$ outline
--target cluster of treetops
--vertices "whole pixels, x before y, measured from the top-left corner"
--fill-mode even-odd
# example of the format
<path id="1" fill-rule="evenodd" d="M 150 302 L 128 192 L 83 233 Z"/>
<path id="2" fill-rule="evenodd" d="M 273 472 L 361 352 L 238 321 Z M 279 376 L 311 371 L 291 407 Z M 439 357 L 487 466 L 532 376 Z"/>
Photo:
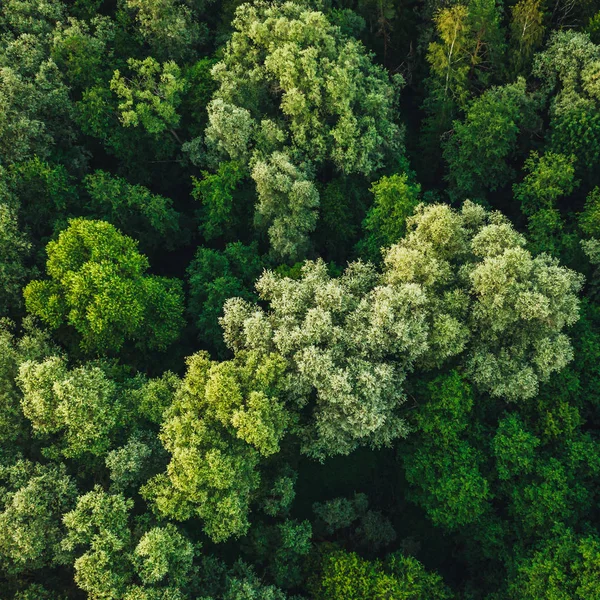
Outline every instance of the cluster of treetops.
<path id="1" fill-rule="evenodd" d="M 600 599 L 600 0 L 326 0 L 244 3 L 232 0 L 1 0 L 0 15 L 0 596 L 1 600 L 590 600 Z"/>

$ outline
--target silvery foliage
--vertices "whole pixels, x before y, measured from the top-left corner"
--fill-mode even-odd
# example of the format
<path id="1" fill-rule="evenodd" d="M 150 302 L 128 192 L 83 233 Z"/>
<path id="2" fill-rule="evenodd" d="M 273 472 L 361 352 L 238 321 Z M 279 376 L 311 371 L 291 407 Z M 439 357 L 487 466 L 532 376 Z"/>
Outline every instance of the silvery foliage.
<path id="1" fill-rule="evenodd" d="M 222 319 L 225 341 L 235 352 L 245 349 L 278 353 L 288 361 L 286 400 L 296 408 L 312 407 L 312 415 L 300 428 L 305 454 L 321 459 L 328 455 L 349 453 L 359 445 L 385 446 L 408 432 L 399 410 L 405 399 L 402 382 L 413 369 L 433 369 L 453 358 L 481 391 L 512 401 L 534 397 L 540 383 L 573 359 L 569 339 L 562 330 L 578 320 L 578 293 L 583 278 L 546 254 L 535 257 L 525 249 L 525 240 L 502 215 L 467 201 L 460 212 L 442 204 L 417 207 L 415 215 L 407 220 L 407 237 L 384 251 L 384 265 L 381 274 L 371 265 L 359 261 L 349 265 L 341 277 L 332 279 L 323 260 L 305 262 L 300 280 L 283 277 L 267 270 L 255 285 L 268 310 L 235 297 L 226 302 Z"/>

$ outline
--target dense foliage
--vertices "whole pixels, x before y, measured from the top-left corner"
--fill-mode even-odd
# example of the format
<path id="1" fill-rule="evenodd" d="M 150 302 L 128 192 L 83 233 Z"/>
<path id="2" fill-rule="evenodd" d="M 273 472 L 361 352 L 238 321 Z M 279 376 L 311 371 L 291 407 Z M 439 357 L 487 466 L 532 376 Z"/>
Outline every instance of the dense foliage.
<path id="1" fill-rule="evenodd" d="M 0 0 L 0 600 L 585 600 L 600 598 L 600 94 L 600 0 Z"/>

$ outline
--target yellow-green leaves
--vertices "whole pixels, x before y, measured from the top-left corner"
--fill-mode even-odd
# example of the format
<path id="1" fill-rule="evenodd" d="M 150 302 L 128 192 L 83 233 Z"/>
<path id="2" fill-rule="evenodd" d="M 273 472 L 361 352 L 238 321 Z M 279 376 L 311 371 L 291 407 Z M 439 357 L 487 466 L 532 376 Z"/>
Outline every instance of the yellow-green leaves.
<path id="1" fill-rule="evenodd" d="M 340 29 L 329 22 L 325 14 L 291 2 L 271 6 L 265 3 L 243 4 L 238 9 L 233 24 L 235 31 L 225 48 L 223 59 L 212 69 L 213 76 L 220 86 L 208 107 L 209 121 L 205 138 L 215 163 L 220 157 L 241 162 L 252 172 L 259 198 L 256 208 L 256 225 L 268 230 L 274 256 L 294 261 L 305 256 L 309 247 L 309 234 L 315 230 L 319 197 L 314 181 L 316 173 L 331 166 L 343 174 L 357 173 L 368 176 L 383 167 L 387 156 L 402 151 L 402 131 L 394 121 L 394 109 L 400 77 L 391 80 L 381 67 L 376 66 L 359 42 L 342 34 Z"/>
<path id="2" fill-rule="evenodd" d="M 166 412 L 161 439 L 172 457 L 166 473 L 154 478 L 143 489 L 144 496 L 153 500 L 159 513 L 183 520 L 195 515 L 203 519 L 205 532 L 216 542 L 245 534 L 249 526 L 248 516 L 251 502 L 256 498 L 261 479 L 259 468 L 261 459 L 279 451 L 279 445 L 291 422 L 291 418 L 279 397 L 286 362 L 276 354 L 265 356 L 250 352 L 238 354 L 235 360 L 219 363 L 211 361 L 206 353 L 197 353 L 188 359 L 188 371 L 170 409 Z"/>
<path id="3" fill-rule="evenodd" d="M 21 402 L 24 414 L 30 421 L 35 432 L 42 436 L 61 432 L 64 436 L 62 453 L 67 457 L 78 457 L 88 452 L 101 456 L 110 446 L 110 437 L 117 426 L 121 424 L 123 406 L 115 383 L 109 379 L 101 368 L 95 365 L 87 365 L 68 371 L 64 359 L 54 356 L 41 362 L 27 361 L 20 366 L 18 381 L 24 395 Z"/>
<path id="4" fill-rule="evenodd" d="M 71 220 L 69 227 L 47 246 L 49 280 L 31 282 L 24 290 L 27 309 L 54 328 L 66 325 L 71 327 L 80 335 L 80 346 L 86 352 L 104 354 L 118 352 L 127 341 L 133 341 L 139 347 L 164 349 L 175 340 L 182 325 L 183 303 L 181 281 L 144 274 L 149 265 L 146 257 L 138 252 L 136 241 L 123 235 L 109 223 L 82 219 Z"/>
<path id="5" fill-rule="evenodd" d="M 185 80 L 181 75 L 179 67 L 172 61 L 161 64 L 154 59 L 149 57 L 143 60 L 129 59 L 127 63 L 132 74 L 129 78 L 116 69 L 110 85 L 120 99 L 119 108 L 123 125 L 136 127 L 140 125 L 151 134 L 158 135 L 168 129 L 176 137 L 174 130 L 179 123 L 180 118 L 177 109 L 181 101 L 181 96 L 187 86 Z"/>

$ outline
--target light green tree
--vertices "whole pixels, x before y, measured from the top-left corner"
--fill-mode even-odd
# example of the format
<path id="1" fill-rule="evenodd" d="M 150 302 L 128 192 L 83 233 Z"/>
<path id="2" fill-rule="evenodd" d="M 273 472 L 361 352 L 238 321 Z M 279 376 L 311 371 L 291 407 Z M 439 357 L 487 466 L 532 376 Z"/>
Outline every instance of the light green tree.
<path id="1" fill-rule="evenodd" d="M 197 516 L 202 518 L 205 532 L 216 542 L 245 534 L 249 526 L 248 515 L 251 501 L 256 498 L 261 480 L 259 467 L 261 459 L 279 452 L 279 445 L 290 424 L 290 416 L 278 397 L 285 363 L 277 354 L 261 357 L 256 353 L 239 353 L 234 361 L 212 362 L 206 353 L 197 353 L 188 359 L 188 371 L 167 412 L 160 437 L 172 457 L 166 472 L 154 478 L 142 488 L 143 496 L 152 500 L 159 514 L 182 520 Z"/>
<path id="2" fill-rule="evenodd" d="M 331 278 L 323 261 L 305 262 L 300 280 L 265 272 L 256 285 L 260 298 L 269 305 L 266 310 L 239 299 L 227 300 L 222 321 L 226 341 L 234 351 L 250 349 L 264 353 L 277 352 L 286 359 L 290 373 L 285 393 L 291 405 L 312 407 L 312 417 L 303 424 L 303 451 L 315 457 L 349 453 L 359 445 L 384 446 L 407 431 L 398 409 L 404 399 L 402 384 L 408 372 L 415 368 L 437 368 L 450 358 L 459 357 L 465 371 L 480 389 L 509 400 L 533 398 L 540 383 L 573 359 L 569 339 L 562 330 L 579 319 L 577 293 L 583 279 L 547 255 L 533 256 L 524 248 L 525 240 L 503 216 L 467 201 L 460 212 L 445 205 L 418 205 L 415 215 L 407 220 L 407 236 L 384 252 L 383 273 L 359 262 L 350 265 L 340 278 Z"/>
<path id="3" fill-rule="evenodd" d="M 116 70 L 110 83 L 110 88 L 120 99 L 118 107 L 122 124 L 126 127 L 136 127 L 141 126 L 149 133 L 155 136 L 160 136 L 165 131 L 170 133 L 178 143 L 182 143 L 176 131 L 180 121 L 180 116 L 177 111 L 182 99 L 182 95 L 186 88 L 186 81 L 182 76 L 180 68 L 172 61 L 168 61 L 161 64 L 151 57 L 141 60 L 130 58 L 127 62 L 131 75 L 122 74 L 120 70 Z"/>
<path id="4" fill-rule="evenodd" d="M 42 465 L 20 460 L 10 466 L 0 466 L 0 562 L 3 574 L 16 574 L 35 570 L 48 566 L 56 566 L 64 562 L 64 556 L 60 544 L 65 532 L 62 523 L 62 515 L 74 506 L 78 494 L 74 481 L 68 474 L 64 465 Z"/>
<path id="5" fill-rule="evenodd" d="M 275 5 L 261 2 L 239 6 L 233 24 L 235 31 L 226 46 L 222 60 L 213 67 L 213 76 L 220 86 L 208 108 L 209 125 L 206 131 L 206 141 L 215 161 L 219 156 L 247 164 L 252 171 L 259 196 L 257 208 L 258 223 L 268 230 L 276 256 L 293 259 L 304 251 L 304 239 L 315 227 L 318 195 L 312 183 L 315 173 L 329 165 L 343 174 L 359 173 L 367 176 L 383 167 L 389 154 L 400 152 L 402 147 L 402 131 L 394 122 L 393 111 L 400 79 L 392 81 L 382 69 L 372 63 L 371 58 L 354 38 L 344 36 L 338 27 L 330 23 L 324 14 L 292 2 Z"/>
<path id="6" fill-rule="evenodd" d="M 55 241 L 51 241 L 47 247 L 47 272 L 50 279 L 33 281 L 26 286 L 24 293 L 28 311 L 40 317 L 46 324 L 55 329 L 65 325 L 74 329 L 80 337 L 80 347 L 87 352 L 104 354 L 119 351 L 127 341 L 133 341 L 138 347 L 164 349 L 176 339 L 183 322 L 183 299 L 181 281 L 144 274 L 149 266 L 147 258 L 137 251 L 137 243 L 106 222 L 81 219 L 74 219 Z"/>
<path id="7" fill-rule="evenodd" d="M 319 600 L 374 600 L 382 598 L 400 598 L 408 600 L 448 600 L 453 597 L 441 578 L 436 572 L 427 572 L 421 563 L 414 558 L 397 553 L 388 556 L 385 561 L 367 561 L 356 554 L 343 551 L 337 551 L 324 556 L 322 562 L 322 571 L 318 580 L 314 585 L 314 597 Z"/>
<path id="8" fill-rule="evenodd" d="M 116 427 L 123 424 L 123 404 L 119 397 L 116 384 L 108 378 L 100 366 L 89 364 L 69 370 L 64 359 L 53 355 L 42 362 L 26 361 L 21 366 L 17 380 L 23 393 L 21 403 L 24 415 L 30 420 L 34 433 L 44 436 L 61 432 L 64 437 L 64 446 L 61 452 L 67 457 L 79 457 L 88 452 L 94 455 L 102 455 L 108 448 L 111 442 L 111 435 Z"/>

